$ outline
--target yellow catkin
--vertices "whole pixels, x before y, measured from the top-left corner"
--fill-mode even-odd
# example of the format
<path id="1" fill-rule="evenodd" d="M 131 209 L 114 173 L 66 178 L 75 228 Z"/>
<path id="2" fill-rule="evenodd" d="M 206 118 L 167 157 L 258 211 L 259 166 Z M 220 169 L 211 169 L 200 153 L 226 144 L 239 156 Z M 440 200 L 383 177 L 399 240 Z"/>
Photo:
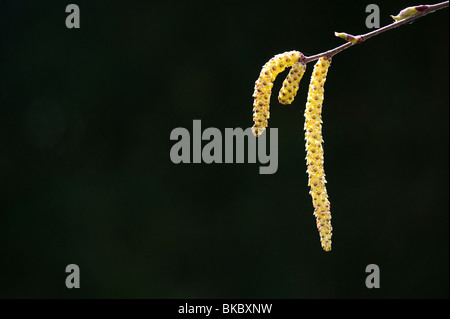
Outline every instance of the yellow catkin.
<path id="1" fill-rule="evenodd" d="M 279 93 L 278 99 L 281 104 L 290 104 L 293 102 L 299 88 L 299 83 L 306 69 L 306 65 L 302 60 L 293 64 L 289 73 L 283 83 L 283 85 Z"/>
<path id="2" fill-rule="evenodd" d="M 252 131 L 255 136 L 260 136 L 264 131 L 268 124 L 268 119 L 270 116 L 269 109 L 271 93 L 273 82 L 278 74 L 287 68 L 304 59 L 304 55 L 300 52 L 296 51 L 290 51 L 282 54 L 278 54 L 267 62 L 263 67 L 260 73 L 258 80 L 255 82 L 253 112 L 254 112 L 253 117 L 254 123 Z"/>
<path id="3" fill-rule="evenodd" d="M 307 154 L 306 158 L 308 167 L 307 170 L 309 178 L 310 193 L 313 199 L 314 213 L 316 219 L 322 247 L 326 251 L 331 251 L 331 239 L 332 233 L 330 205 L 325 184 L 326 183 L 324 169 L 324 154 L 322 145 L 323 141 L 322 134 L 322 120 L 321 115 L 324 96 L 324 85 L 329 67 L 331 63 L 331 59 L 323 57 L 319 59 L 315 66 L 311 77 L 305 113 L 305 123 L 304 127 L 305 131 L 306 148 Z"/>

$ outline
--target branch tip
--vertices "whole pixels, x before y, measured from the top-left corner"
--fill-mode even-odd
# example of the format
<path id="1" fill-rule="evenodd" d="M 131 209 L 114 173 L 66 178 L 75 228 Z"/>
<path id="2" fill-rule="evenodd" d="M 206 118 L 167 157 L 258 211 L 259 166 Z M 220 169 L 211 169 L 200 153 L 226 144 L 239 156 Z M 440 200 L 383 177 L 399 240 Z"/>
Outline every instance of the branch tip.
<path id="1" fill-rule="evenodd" d="M 422 6 L 409 7 L 402 10 L 400 12 L 397 16 L 390 16 L 397 22 L 403 20 L 416 14 L 427 9 L 429 7 L 427 6 L 422 5 Z"/>
<path id="2" fill-rule="evenodd" d="M 356 44 L 365 41 L 370 38 L 398 27 L 401 25 L 409 23 L 416 19 L 445 8 L 449 7 L 449 0 L 440 3 L 428 5 L 421 5 L 403 9 L 397 16 L 391 16 L 395 21 L 383 27 L 374 30 L 365 34 L 355 36 L 345 33 L 334 32 L 335 36 L 343 39 L 348 42 L 333 49 L 317 54 L 311 56 L 307 56 L 303 62 L 308 63 L 316 60 L 324 56 L 328 56 L 331 57 Z"/>

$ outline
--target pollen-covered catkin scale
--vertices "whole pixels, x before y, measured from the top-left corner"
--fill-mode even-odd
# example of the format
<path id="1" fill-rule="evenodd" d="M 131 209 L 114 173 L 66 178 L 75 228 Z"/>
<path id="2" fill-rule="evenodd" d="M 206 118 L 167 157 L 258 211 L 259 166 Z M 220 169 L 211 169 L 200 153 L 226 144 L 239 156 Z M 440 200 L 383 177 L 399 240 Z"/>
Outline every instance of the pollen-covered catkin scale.
<path id="1" fill-rule="evenodd" d="M 291 104 L 295 97 L 299 88 L 299 83 L 306 69 L 306 65 L 304 61 L 300 61 L 293 64 L 289 73 L 284 81 L 279 93 L 278 99 L 281 104 Z"/>
<path id="2" fill-rule="evenodd" d="M 313 199 L 314 213 L 317 223 L 317 227 L 319 231 L 322 248 L 326 251 L 331 251 L 331 239 L 332 233 L 330 205 L 325 184 L 326 183 L 324 169 L 324 154 L 322 145 L 323 141 L 322 136 L 322 120 L 321 115 L 324 96 L 324 85 L 329 67 L 331 63 L 331 58 L 322 57 L 318 61 L 315 66 L 311 77 L 305 113 L 305 126 L 304 124 L 307 155 L 306 158 L 308 167 L 307 171 L 309 176 L 309 180 L 308 184 L 311 189 L 310 193 Z"/>
<path id="3" fill-rule="evenodd" d="M 269 109 L 271 93 L 273 82 L 278 74 L 287 68 L 304 59 L 304 55 L 300 52 L 296 51 L 290 51 L 282 54 L 278 54 L 267 62 L 263 67 L 260 73 L 258 80 L 255 82 L 253 111 L 254 111 L 253 117 L 254 123 L 252 131 L 255 136 L 260 136 L 264 131 L 268 124 L 268 119 L 270 116 Z"/>

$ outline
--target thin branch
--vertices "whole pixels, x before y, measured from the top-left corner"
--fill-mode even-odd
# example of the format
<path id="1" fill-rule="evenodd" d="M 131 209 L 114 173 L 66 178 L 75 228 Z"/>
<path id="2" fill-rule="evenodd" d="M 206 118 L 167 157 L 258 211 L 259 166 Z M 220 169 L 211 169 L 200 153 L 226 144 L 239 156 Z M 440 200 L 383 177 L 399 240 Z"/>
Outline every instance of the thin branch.
<path id="1" fill-rule="evenodd" d="M 417 13 L 409 17 L 399 21 L 397 21 L 368 33 L 356 36 L 354 37 L 358 38 L 358 41 L 353 43 L 352 42 L 348 42 L 340 46 L 325 52 L 314 55 L 313 56 L 305 57 L 304 63 L 314 61 L 324 56 L 331 57 L 344 50 L 358 43 L 360 43 L 370 38 L 389 30 L 391 30 L 428 14 L 447 7 L 449 6 L 449 1 L 444 2 L 432 5 L 426 5 L 424 10 Z"/>

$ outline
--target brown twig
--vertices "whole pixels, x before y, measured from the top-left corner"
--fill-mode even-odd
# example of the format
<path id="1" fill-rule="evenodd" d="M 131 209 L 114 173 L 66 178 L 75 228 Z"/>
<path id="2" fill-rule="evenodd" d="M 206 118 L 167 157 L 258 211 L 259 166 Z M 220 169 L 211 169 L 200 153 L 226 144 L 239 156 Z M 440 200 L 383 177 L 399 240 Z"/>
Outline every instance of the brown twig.
<path id="1" fill-rule="evenodd" d="M 428 14 L 447 7 L 449 6 L 449 1 L 444 2 L 432 5 L 420 6 L 425 8 L 423 10 L 409 17 L 399 21 L 394 22 L 381 28 L 375 30 L 368 33 L 356 36 L 355 37 L 361 39 L 356 43 L 348 42 L 340 46 L 330 50 L 311 56 L 307 57 L 303 60 L 305 64 L 306 63 L 317 60 L 322 57 L 326 56 L 331 57 L 344 50 L 358 43 L 360 43 L 370 38 L 387 31 L 408 23 L 412 21 Z"/>

